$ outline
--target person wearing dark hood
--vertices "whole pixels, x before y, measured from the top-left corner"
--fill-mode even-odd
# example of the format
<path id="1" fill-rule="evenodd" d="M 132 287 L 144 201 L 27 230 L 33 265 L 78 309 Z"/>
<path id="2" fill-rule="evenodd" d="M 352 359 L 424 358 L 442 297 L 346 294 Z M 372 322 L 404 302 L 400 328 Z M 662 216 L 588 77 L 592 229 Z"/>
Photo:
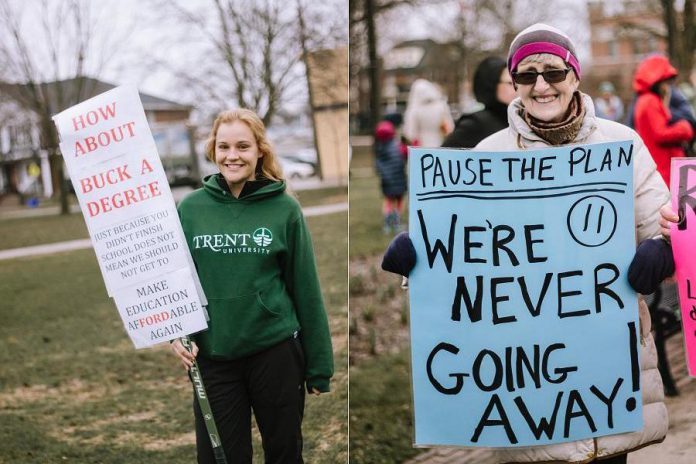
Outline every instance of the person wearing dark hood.
<path id="1" fill-rule="evenodd" d="M 689 142 L 694 138 L 694 131 L 690 123 L 684 119 L 671 123 L 672 117 L 669 107 L 671 95 L 671 86 L 677 75 L 677 71 L 664 56 L 654 55 L 647 58 L 640 63 L 636 71 L 633 82 L 633 86 L 638 95 L 634 113 L 635 129 L 644 141 L 656 164 L 658 170 L 668 187 L 670 183 L 670 175 L 671 157 L 685 157 L 685 152 L 682 144 Z"/>
<path id="2" fill-rule="evenodd" d="M 441 146 L 451 148 L 472 148 L 489 135 L 508 127 L 507 108 L 509 104 L 516 96 L 512 80 L 509 74 L 506 61 L 498 57 L 491 56 L 486 58 L 480 63 L 475 72 L 473 82 L 474 94 L 478 102 L 482 103 L 485 108 L 480 111 L 461 116 L 456 123 L 455 129 L 445 139 Z"/>

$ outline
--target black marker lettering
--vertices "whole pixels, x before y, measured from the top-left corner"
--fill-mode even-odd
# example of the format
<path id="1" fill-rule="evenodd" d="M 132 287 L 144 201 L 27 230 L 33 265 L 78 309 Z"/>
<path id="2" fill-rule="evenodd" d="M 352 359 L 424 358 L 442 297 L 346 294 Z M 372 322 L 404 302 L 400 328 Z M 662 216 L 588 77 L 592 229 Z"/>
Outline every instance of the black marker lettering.
<path id="1" fill-rule="evenodd" d="M 451 222 L 448 240 L 448 245 L 447 250 L 440 239 L 436 239 L 434 247 L 431 247 L 427 232 L 425 221 L 423 217 L 422 210 L 418 209 L 417 213 L 419 220 L 422 236 L 425 243 L 427 256 L 430 268 L 432 269 L 438 252 L 440 252 L 448 272 L 452 273 L 452 266 L 454 246 L 455 230 L 457 219 L 457 215 L 453 214 L 451 218 Z"/>
<path id="2" fill-rule="evenodd" d="M 518 441 L 513 431 L 501 401 L 497 394 L 493 394 L 477 426 L 471 439 L 474 443 L 478 442 L 480 435 L 485 427 L 499 426 L 503 426 L 508 439 L 511 444 L 516 444 Z M 494 409 L 497 409 L 500 419 L 490 419 L 489 417 Z"/>

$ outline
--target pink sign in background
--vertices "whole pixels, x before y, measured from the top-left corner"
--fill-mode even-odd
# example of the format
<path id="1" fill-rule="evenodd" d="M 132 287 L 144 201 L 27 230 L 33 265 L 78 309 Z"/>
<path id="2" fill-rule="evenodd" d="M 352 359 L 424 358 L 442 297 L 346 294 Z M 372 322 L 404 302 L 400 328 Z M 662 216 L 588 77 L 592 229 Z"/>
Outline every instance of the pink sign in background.
<path id="1" fill-rule="evenodd" d="M 675 260 L 677 285 L 678 285 L 688 370 L 691 377 L 696 377 L 696 158 L 673 158 L 671 165 L 671 181 L 672 209 L 680 215 L 680 223 L 671 225 L 671 234 L 672 248 Z"/>

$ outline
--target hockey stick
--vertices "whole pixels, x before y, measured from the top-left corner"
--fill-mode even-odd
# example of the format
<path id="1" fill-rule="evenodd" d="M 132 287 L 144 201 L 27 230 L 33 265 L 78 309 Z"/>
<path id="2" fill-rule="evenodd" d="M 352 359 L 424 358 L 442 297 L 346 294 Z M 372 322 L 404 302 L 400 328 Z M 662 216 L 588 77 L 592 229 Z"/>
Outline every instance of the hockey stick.
<path id="1" fill-rule="evenodd" d="M 193 384 L 196 395 L 205 423 L 206 429 L 210 438 L 216 463 L 219 464 L 227 464 L 226 458 L 222 446 L 219 435 L 213 416 L 210 404 L 204 386 L 203 382 L 197 362 L 194 360 L 193 365 L 189 370 L 189 376 Z M 180 339 L 187 351 L 192 352 L 191 340 L 186 336 Z"/>

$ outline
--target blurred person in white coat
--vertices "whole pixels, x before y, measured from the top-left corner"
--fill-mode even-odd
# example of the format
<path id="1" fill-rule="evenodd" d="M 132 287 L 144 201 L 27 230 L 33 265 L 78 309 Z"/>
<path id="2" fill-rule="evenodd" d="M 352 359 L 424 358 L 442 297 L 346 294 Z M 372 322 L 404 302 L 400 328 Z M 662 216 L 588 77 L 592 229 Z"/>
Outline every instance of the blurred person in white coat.
<path id="1" fill-rule="evenodd" d="M 404 119 L 403 135 L 408 139 L 411 145 L 430 147 L 440 147 L 445 137 L 454 129 L 454 122 L 450 113 L 446 100 L 438 86 L 424 79 L 417 79 L 411 87 Z"/>

